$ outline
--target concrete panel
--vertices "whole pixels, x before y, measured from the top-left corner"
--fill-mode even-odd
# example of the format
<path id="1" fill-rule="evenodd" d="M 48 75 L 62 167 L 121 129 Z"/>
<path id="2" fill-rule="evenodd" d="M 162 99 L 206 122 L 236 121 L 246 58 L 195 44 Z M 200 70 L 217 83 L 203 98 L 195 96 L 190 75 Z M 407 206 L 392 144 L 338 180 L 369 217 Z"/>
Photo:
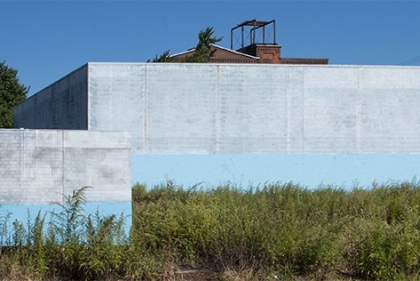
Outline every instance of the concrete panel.
<path id="1" fill-rule="evenodd" d="M 79 123 L 87 122 L 90 131 L 123 131 L 132 133 L 132 147 L 134 152 L 145 153 L 321 153 L 420 153 L 420 114 L 416 106 L 420 101 L 420 67 L 378 66 L 316 65 L 251 65 L 215 64 L 92 63 L 70 74 L 16 108 L 16 120 L 26 119 L 16 125 L 24 127 L 33 126 L 39 128 L 48 127 L 52 124 L 61 128 L 70 128 L 73 123 L 64 115 L 51 114 L 58 110 L 44 110 L 44 103 L 53 104 L 63 112 L 72 111 L 60 104 L 67 99 L 56 99 L 58 91 L 66 93 L 66 89 L 83 89 L 87 84 L 88 94 L 81 90 L 79 104 L 81 108 L 88 108 L 88 117 Z"/>
<path id="2" fill-rule="evenodd" d="M 398 91 L 402 89 L 420 89 L 419 71 L 419 67 L 407 66 L 368 66 L 366 67 L 359 67 L 359 84 L 360 88 L 365 89 L 392 89 Z"/>
<path id="3" fill-rule="evenodd" d="M 5 193 L 2 189 L 0 195 L 0 206 L 3 201 L 12 201 L 19 195 L 15 193 L 17 193 L 19 189 L 17 187 L 21 186 L 24 175 L 24 168 L 23 170 L 24 162 L 23 163 L 24 155 L 24 148 L 23 135 L 18 133 L 14 130 L 0 130 L 1 134 L 0 143 L 0 174 L 1 184 L 2 188 L 8 187 L 10 191 L 9 193 Z"/>
<path id="4" fill-rule="evenodd" d="M 210 64 L 89 64 L 89 92 L 90 108 L 89 117 L 91 130 L 110 130 L 131 131 L 133 135 L 133 150 L 142 153 L 325 153 L 420 153 L 420 131 L 419 114 L 415 105 L 420 102 L 420 84 L 415 78 L 420 75 L 420 67 L 371 66 L 333 66 L 254 65 Z"/>
<path id="5" fill-rule="evenodd" d="M 317 66 L 303 67 L 305 76 L 304 85 L 305 89 L 352 89 L 357 87 L 359 78 L 359 68 L 363 68 L 363 66 L 353 66 L 349 65 L 343 66 L 329 65 L 331 66 L 321 67 Z"/>
<path id="6" fill-rule="evenodd" d="M 418 153 L 420 149 L 419 137 L 420 127 L 420 112 L 416 109 L 416 105 L 419 101 L 419 89 L 400 89 L 397 91 L 390 89 L 367 89 L 364 95 L 360 97 L 360 116 L 362 123 L 359 129 L 361 137 L 359 146 L 361 151 L 366 152 L 373 151 L 395 153 L 395 152 Z"/>
<path id="7" fill-rule="evenodd" d="M 420 100 L 419 67 L 373 66 L 351 66 L 331 65 L 323 66 L 281 65 L 183 64 L 105 63 L 89 63 L 39 93 L 16 108 L 16 125 L 22 127 L 47 128 L 51 127 L 70 128 L 77 123 L 80 129 L 84 123 L 91 131 L 119 131 L 132 132 L 132 151 L 143 153 L 354 153 L 420 153 L 420 114 L 416 107 Z M 75 122 L 68 116 L 75 116 L 79 107 L 88 109 L 88 118 Z M 77 88 L 78 106 L 65 107 L 73 90 Z"/>
<path id="8" fill-rule="evenodd" d="M 89 98 L 88 107 L 89 111 L 88 126 L 89 130 L 96 131 L 117 131 L 132 132 L 133 138 L 133 146 L 141 148 L 144 143 L 144 136 L 146 115 L 145 106 L 146 98 L 146 77 L 147 73 L 145 64 L 126 64 L 88 63 L 89 81 Z"/>
<path id="9" fill-rule="evenodd" d="M 247 68 L 238 68 L 238 66 L 227 66 L 221 67 L 219 81 L 220 94 L 219 98 L 220 102 L 220 135 L 221 143 L 219 151 L 223 153 L 239 153 L 249 151 L 258 151 L 263 146 L 265 151 L 287 150 L 287 119 L 288 115 L 287 106 L 287 91 L 288 87 L 284 87 L 288 82 L 288 68 L 280 68 L 272 69 L 267 65 L 254 65 Z M 263 79 L 267 83 L 260 83 Z"/>
<path id="10" fill-rule="evenodd" d="M 64 163 L 72 162 L 75 163 L 84 163 L 81 165 L 67 165 L 64 169 L 64 194 L 70 194 L 75 189 L 86 185 L 94 187 L 87 192 L 90 201 L 131 201 L 130 155 L 127 150 L 121 149 L 97 148 L 93 149 L 89 148 L 64 148 Z"/>
<path id="11" fill-rule="evenodd" d="M 190 65 L 180 68 L 175 64 L 167 65 L 159 64 L 152 67 L 147 66 L 147 73 L 148 77 L 146 90 L 147 94 L 146 108 L 147 114 L 146 130 L 147 136 L 147 151 L 163 150 L 176 153 L 188 151 L 192 153 L 207 153 L 214 150 L 215 135 L 216 100 L 217 91 L 218 67 L 208 68 L 203 64 L 195 66 Z"/>
<path id="12" fill-rule="evenodd" d="M 87 74 L 87 64 L 69 74 L 36 94 L 30 97 L 24 102 L 18 105 L 14 109 L 14 128 L 45 129 L 87 129 L 87 85 L 88 81 Z"/>
<path id="13" fill-rule="evenodd" d="M 131 173 L 130 169 L 131 141 L 129 133 L 49 130 L 25 130 L 0 130 L 0 175 L 2 179 L 0 183 L 0 205 L 15 204 L 27 205 L 38 204 L 48 204 L 61 201 L 64 195 L 71 194 L 73 190 L 86 185 L 93 186 L 93 189 L 89 190 L 87 198 L 90 201 L 127 202 L 131 200 Z"/>

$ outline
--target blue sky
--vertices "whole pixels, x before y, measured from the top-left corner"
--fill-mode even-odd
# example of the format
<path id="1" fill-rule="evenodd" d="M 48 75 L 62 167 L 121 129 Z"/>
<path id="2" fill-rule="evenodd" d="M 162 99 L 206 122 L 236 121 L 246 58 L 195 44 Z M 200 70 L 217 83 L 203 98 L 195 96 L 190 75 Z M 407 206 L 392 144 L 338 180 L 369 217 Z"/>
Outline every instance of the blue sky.
<path id="1" fill-rule="evenodd" d="M 277 43 L 282 44 L 282 57 L 328 57 L 331 64 L 395 65 L 407 61 L 414 65 L 420 65 L 420 1 L 202 1 L 4 1 L 0 0 L 0 23 L 1 29 L 0 60 L 19 71 L 19 78 L 22 83 L 31 87 L 30 96 L 87 62 L 144 62 L 169 49 L 173 53 L 181 52 L 196 45 L 198 32 L 209 26 L 213 27 L 217 36 L 223 36 L 223 41 L 218 44 L 230 48 L 230 29 L 245 20 L 276 20 L 277 32 Z"/>

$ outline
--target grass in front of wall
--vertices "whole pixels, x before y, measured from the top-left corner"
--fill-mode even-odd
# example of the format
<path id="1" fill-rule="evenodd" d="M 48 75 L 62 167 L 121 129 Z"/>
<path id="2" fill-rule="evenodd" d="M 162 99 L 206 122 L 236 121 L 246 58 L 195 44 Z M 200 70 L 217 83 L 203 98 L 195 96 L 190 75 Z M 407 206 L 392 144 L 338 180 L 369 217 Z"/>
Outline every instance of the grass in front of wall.
<path id="1" fill-rule="evenodd" d="M 368 189 L 343 189 L 328 187 L 309 190 L 294 184 L 270 184 L 245 190 L 231 185 L 220 186 L 210 190 L 196 187 L 185 189 L 169 181 L 165 184 L 148 190 L 144 185 L 133 186 L 133 211 L 131 232 L 128 237 L 124 231 L 124 224 L 127 218 L 123 216 L 102 216 L 98 213 L 87 215 L 83 212 L 84 194 L 86 187 L 75 191 L 60 208 L 59 212 L 38 216 L 33 220 L 11 223 L 7 212 L 0 210 L 0 237 L 3 247 L 0 257 L 0 280 L 21 280 L 25 278 L 32 280 L 176 280 L 173 266 L 182 265 L 205 268 L 214 272 L 219 280 L 420 280 L 420 186 L 416 183 L 407 183 L 380 185 L 374 184 Z"/>

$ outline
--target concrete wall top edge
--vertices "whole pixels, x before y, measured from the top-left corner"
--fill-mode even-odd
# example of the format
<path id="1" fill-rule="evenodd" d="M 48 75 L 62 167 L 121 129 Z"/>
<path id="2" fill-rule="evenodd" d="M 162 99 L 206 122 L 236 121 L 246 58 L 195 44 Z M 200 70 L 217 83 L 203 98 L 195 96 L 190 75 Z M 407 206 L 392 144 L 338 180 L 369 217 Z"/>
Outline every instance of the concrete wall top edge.
<path id="1" fill-rule="evenodd" d="M 319 151 L 292 151 L 288 152 L 280 151 L 249 151 L 227 152 L 217 153 L 206 151 L 164 151 L 160 152 L 156 151 L 143 151 L 139 150 L 134 152 L 134 155 L 161 156 L 184 156 L 188 155 L 192 156 L 217 155 L 217 154 L 222 155 L 280 155 L 332 155 L 330 156 L 339 155 L 346 155 L 350 156 L 363 155 L 420 155 L 420 151 L 385 151 L 387 150 L 379 151 Z"/>
<path id="2" fill-rule="evenodd" d="M 26 138 L 31 137 L 36 139 L 36 146 L 73 148 L 77 147 L 82 148 L 106 148 L 131 150 L 131 132 L 101 131 L 73 130 L 59 130 L 37 129 L 0 129 L 0 136 L 9 135 L 20 135 Z M 51 142 L 51 138 L 56 141 Z"/>
<path id="3" fill-rule="evenodd" d="M 45 132 L 82 132 L 88 134 L 92 133 L 91 132 L 95 133 L 106 134 L 125 134 L 130 135 L 130 132 L 124 131 L 105 131 L 97 130 L 93 131 L 83 130 L 76 130 L 56 129 L 39 129 L 19 128 L 0 128 L 0 131 L 19 131 L 38 132 L 36 131 Z"/>
<path id="4" fill-rule="evenodd" d="M 25 101 L 17 105 L 15 108 L 20 106 L 23 103 L 34 98 L 39 94 L 41 94 L 45 91 L 57 84 L 71 76 L 76 73 L 80 71 L 85 71 L 87 74 L 88 67 L 88 63 L 85 64 L 72 71 L 66 75 L 53 82 L 49 85 L 45 87 L 36 93 L 27 98 Z"/>
<path id="5" fill-rule="evenodd" d="M 83 66 L 110 65 L 137 65 L 139 66 L 143 65 L 156 66 L 180 66 L 178 65 L 187 66 L 202 66 L 204 65 L 212 67 L 228 67 L 235 66 L 258 67 L 262 67 L 285 68 L 393 68 L 397 69 L 402 68 L 408 68 L 413 69 L 417 68 L 420 69 L 420 66 L 394 65 L 363 65 L 341 64 L 315 65 L 308 65 L 278 64 L 249 64 L 233 63 L 229 64 L 221 63 L 163 63 L 141 62 L 89 62 Z"/>

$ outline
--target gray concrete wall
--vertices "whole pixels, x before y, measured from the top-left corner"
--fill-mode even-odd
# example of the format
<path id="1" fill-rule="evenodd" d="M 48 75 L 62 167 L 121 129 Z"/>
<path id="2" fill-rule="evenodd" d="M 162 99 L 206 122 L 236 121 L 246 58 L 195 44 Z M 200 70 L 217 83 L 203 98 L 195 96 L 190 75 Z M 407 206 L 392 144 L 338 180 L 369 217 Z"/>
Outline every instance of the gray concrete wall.
<path id="1" fill-rule="evenodd" d="M 130 133 L 49 130 L 0 130 L 0 205 L 15 204 L 48 204 L 52 202 L 61 202 L 63 194 L 70 195 L 73 190 L 87 185 L 94 187 L 86 193 L 88 201 L 96 201 L 119 202 L 131 200 L 131 172 L 130 168 L 131 156 L 130 146 L 131 142 Z"/>
<path id="2" fill-rule="evenodd" d="M 132 181 L 146 182 L 151 185 L 169 178 L 181 183 L 207 182 L 211 185 L 228 181 L 239 183 L 290 180 L 311 186 L 322 183 L 347 183 L 358 182 L 368 185 L 371 181 L 408 180 L 419 177 L 418 170 L 420 159 L 420 112 L 417 108 L 420 103 L 420 67 L 394 66 L 294 65 L 169 64 L 134 63 L 89 63 L 50 86 L 18 107 L 15 112 L 18 127 L 43 127 L 68 128 L 77 120 L 81 129 L 89 129 L 84 138 L 89 139 L 98 131 L 130 131 L 132 138 Z M 54 163 L 59 163 L 60 145 L 45 147 L 44 155 L 48 152 L 48 157 L 39 168 L 21 169 L 22 145 L 15 141 L 22 135 L 9 135 L 19 151 L 16 155 L 7 150 L 3 166 L 30 182 L 34 173 L 45 174 L 52 186 L 59 185 L 60 178 L 54 178 Z M 93 154 L 91 159 L 97 159 L 102 154 L 77 147 L 69 159 L 80 159 L 87 168 L 66 170 L 60 184 L 79 187 L 85 184 L 77 180 L 92 174 L 106 182 L 113 182 L 106 169 L 98 168 L 97 160 L 85 160 L 82 155 Z M 63 89 L 78 89 L 78 104 L 63 109 L 68 91 Z M 130 168 L 111 163 L 110 156 L 105 158 L 112 171 Z M 45 104 L 53 106 L 54 102 L 62 103 L 60 111 L 47 110 Z M 71 118 L 77 110 L 85 110 L 78 119 Z M 35 163 L 43 163 L 41 154 Z M 111 192 L 108 198 L 119 196 Z M 94 141 L 97 152 L 101 149 Z M 91 173 L 87 169 L 99 169 Z M 34 192 L 35 199 L 39 192 Z"/>
<path id="3" fill-rule="evenodd" d="M 89 130 L 132 131 L 134 152 L 146 153 L 420 153 L 420 112 L 417 107 L 420 102 L 420 67 L 329 65 L 325 66 L 198 64 L 88 63 L 89 89 Z"/>
<path id="4" fill-rule="evenodd" d="M 87 73 L 87 65 L 85 65 L 52 84 L 41 91 L 37 94 L 30 97 L 24 102 L 14 108 L 14 128 L 47 129 L 72 129 L 87 130 L 87 86 L 88 82 Z"/>
<path id="5" fill-rule="evenodd" d="M 87 129 L 94 131 L 121 131 L 132 132 L 133 152 L 142 153 L 348 153 L 420 153 L 420 111 L 416 108 L 420 101 L 420 67 L 394 66 L 304 65 L 268 65 L 196 64 L 108 63 L 89 63 L 39 93 L 17 107 L 15 111 L 15 126 L 28 128 Z"/>

